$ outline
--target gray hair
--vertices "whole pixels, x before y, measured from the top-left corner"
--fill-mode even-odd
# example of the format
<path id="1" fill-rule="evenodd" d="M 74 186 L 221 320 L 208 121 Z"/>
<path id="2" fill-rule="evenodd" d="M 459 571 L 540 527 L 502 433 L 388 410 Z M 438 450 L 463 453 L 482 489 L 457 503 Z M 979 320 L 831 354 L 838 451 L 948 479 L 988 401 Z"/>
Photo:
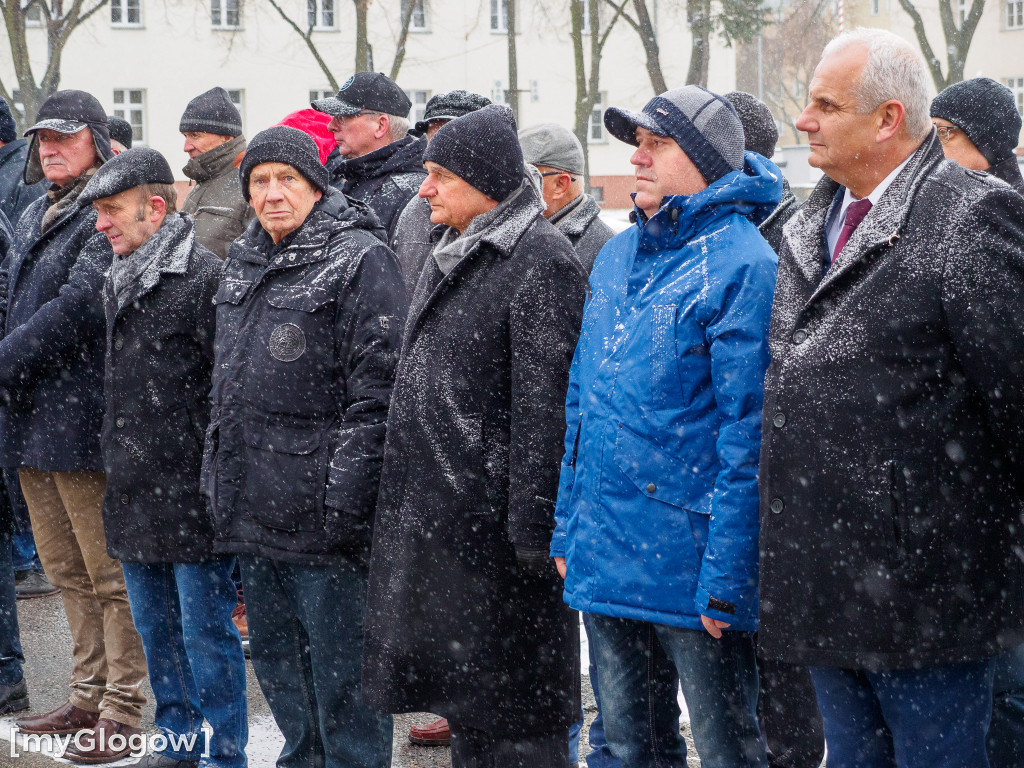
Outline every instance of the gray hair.
<path id="1" fill-rule="evenodd" d="M 898 101 L 904 106 L 907 130 L 914 139 L 922 140 L 932 128 L 929 111 L 931 99 L 930 76 L 924 60 L 909 42 L 888 31 L 874 28 L 858 28 L 854 31 L 844 33 L 830 41 L 823 51 L 822 58 L 841 51 L 851 45 L 859 44 L 868 48 L 868 57 L 860 78 L 854 89 L 860 113 L 868 113 L 890 99 Z"/>
<path id="2" fill-rule="evenodd" d="M 388 135 L 392 142 L 401 140 L 408 134 L 410 127 L 410 123 L 408 119 L 403 117 L 388 114 L 389 122 L 389 131 Z"/>

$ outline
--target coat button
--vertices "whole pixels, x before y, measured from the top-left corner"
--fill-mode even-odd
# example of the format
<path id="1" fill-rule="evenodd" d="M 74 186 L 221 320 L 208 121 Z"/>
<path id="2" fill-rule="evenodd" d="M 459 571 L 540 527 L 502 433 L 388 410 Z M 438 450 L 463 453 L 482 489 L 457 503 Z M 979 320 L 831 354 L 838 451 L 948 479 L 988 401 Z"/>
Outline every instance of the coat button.
<path id="1" fill-rule="evenodd" d="M 289 262 L 294 262 L 296 257 L 295 254 L 289 254 L 288 257 L 287 256 Z"/>
<path id="2" fill-rule="evenodd" d="M 793 334 L 792 339 L 795 344 L 801 344 L 807 339 L 808 335 L 807 331 L 803 329 L 797 329 Z"/>
<path id="3" fill-rule="evenodd" d="M 770 509 L 773 513 L 778 514 L 782 512 L 784 508 L 784 502 L 779 498 L 774 498 L 770 503 Z"/>
<path id="4" fill-rule="evenodd" d="M 122 428 L 125 426 L 126 420 L 122 417 L 118 417 L 115 421 L 116 427 L 118 428 Z"/>
<path id="5" fill-rule="evenodd" d="M 779 412 L 774 415 L 773 420 L 773 425 L 777 428 L 781 428 L 785 425 L 786 421 L 786 416 L 783 412 Z"/>
<path id="6" fill-rule="evenodd" d="M 130 498 L 128 494 L 122 494 L 120 498 L 121 503 L 126 505 L 130 503 Z"/>
<path id="7" fill-rule="evenodd" d="M 656 484 L 652 483 L 649 483 L 646 487 L 647 492 L 652 494 L 656 492 L 657 488 Z"/>
<path id="8" fill-rule="evenodd" d="M 119 337 L 114 341 L 114 346 L 115 350 L 120 350 L 123 348 L 124 344 L 123 338 Z"/>

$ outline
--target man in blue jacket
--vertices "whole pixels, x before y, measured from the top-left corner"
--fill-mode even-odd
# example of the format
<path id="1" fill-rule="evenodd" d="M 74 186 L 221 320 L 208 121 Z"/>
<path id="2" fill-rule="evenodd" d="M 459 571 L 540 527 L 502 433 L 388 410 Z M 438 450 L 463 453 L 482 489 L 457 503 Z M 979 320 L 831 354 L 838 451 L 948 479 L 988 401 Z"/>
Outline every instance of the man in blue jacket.
<path id="1" fill-rule="evenodd" d="M 597 655 L 608 741 L 626 768 L 657 765 L 685 768 L 685 744 L 670 724 L 678 715 L 674 680 L 677 673 L 690 713 L 695 744 L 704 766 L 767 766 L 765 748 L 756 720 L 757 677 L 752 637 L 757 625 L 758 466 L 764 374 L 769 361 L 767 338 L 777 261 L 756 227 L 778 204 L 782 191 L 782 174 L 769 160 L 744 150 L 743 128 L 733 108 L 721 97 L 694 85 L 656 96 L 639 113 L 613 108 L 605 113 L 605 126 L 620 140 L 635 145 L 635 226 L 610 240 L 598 257 L 590 278 L 591 290 L 572 367 L 567 402 L 567 429 L 551 553 L 565 578 L 565 601 L 585 614 L 592 651 Z"/>

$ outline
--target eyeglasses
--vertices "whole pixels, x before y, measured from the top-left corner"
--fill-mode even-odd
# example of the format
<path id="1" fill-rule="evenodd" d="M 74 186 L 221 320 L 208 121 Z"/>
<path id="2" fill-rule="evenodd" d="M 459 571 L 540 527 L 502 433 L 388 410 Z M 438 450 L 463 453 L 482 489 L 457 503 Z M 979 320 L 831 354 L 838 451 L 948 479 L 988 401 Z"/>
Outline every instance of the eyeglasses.
<path id="1" fill-rule="evenodd" d="M 940 126 L 936 125 L 935 128 L 941 142 L 944 144 L 949 142 L 955 132 L 963 130 L 955 126 Z"/>
<path id="2" fill-rule="evenodd" d="M 550 171 L 548 172 L 543 172 L 539 174 L 542 178 L 545 177 L 559 175 L 569 175 L 571 181 L 574 182 L 578 179 L 574 176 L 563 171 Z"/>

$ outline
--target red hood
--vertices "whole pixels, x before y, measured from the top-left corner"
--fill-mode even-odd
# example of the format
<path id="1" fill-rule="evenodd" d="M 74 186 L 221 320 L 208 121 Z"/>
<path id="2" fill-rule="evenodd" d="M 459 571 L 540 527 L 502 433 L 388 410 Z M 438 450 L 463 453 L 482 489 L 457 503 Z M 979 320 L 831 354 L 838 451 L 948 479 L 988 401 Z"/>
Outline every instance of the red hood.
<path id="1" fill-rule="evenodd" d="M 303 109 L 289 114 L 276 125 L 293 127 L 306 133 L 312 137 L 318 148 L 321 163 L 325 163 L 332 150 L 337 147 L 337 143 L 332 132 L 326 129 L 331 120 L 331 116 L 312 109 Z"/>

